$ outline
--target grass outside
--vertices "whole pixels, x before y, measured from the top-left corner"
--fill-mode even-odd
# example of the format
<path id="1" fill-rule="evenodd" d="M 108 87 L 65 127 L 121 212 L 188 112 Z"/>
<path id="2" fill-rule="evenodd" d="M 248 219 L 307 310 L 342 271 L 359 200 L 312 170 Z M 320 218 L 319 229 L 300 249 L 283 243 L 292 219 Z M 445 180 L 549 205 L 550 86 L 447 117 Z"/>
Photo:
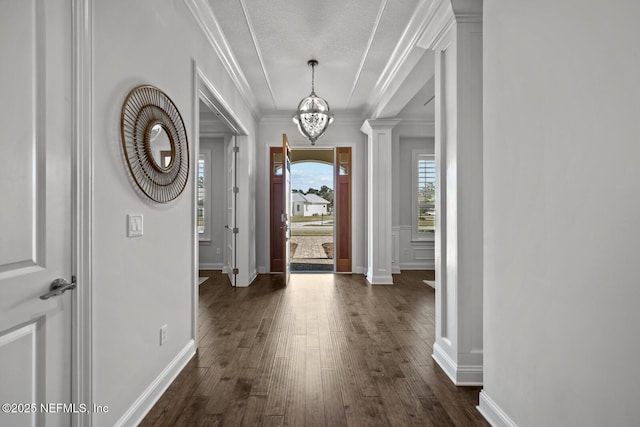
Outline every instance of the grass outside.
<path id="1" fill-rule="evenodd" d="M 318 215 L 320 216 L 292 216 L 291 219 L 292 222 L 297 223 L 303 222 L 332 221 L 333 219 L 333 215 L 326 215 L 322 216 Z"/>
<path id="2" fill-rule="evenodd" d="M 317 230 L 297 229 L 292 229 L 291 231 L 291 235 L 294 236 L 331 236 L 333 235 L 333 231 L 332 229 L 324 230 Z"/>
<path id="3" fill-rule="evenodd" d="M 435 216 L 419 216 L 418 226 L 420 230 L 435 230 Z"/>

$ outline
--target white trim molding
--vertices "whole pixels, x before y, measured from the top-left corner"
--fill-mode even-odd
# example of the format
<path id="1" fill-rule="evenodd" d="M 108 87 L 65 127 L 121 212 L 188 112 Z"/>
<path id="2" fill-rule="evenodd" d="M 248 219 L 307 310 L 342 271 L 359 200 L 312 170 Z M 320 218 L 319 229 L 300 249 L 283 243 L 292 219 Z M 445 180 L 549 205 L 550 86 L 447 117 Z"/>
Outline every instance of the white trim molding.
<path id="1" fill-rule="evenodd" d="M 517 427 L 517 425 L 483 389 L 479 396 L 479 404 L 477 407 L 478 410 L 489 423 L 494 427 Z"/>
<path id="2" fill-rule="evenodd" d="M 417 7 L 412 16 L 408 25 L 395 48 L 376 83 L 366 104 L 367 117 L 371 117 L 378 118 L 374 111 L 381 110 L 382 105 L 391 98 L 397 89 L 396 82 L 404 80 L 409 73 L 420 59 L 424 53 L 424 49 L 415 49 L 424 32 L 427 28 L 430 8 L 430 2 L 422 1 Z"/>
<path id="3" fill-rule="evenodd" d="M 191 12 L 195 20 L 202 30 L 213 49 L 224 66 L 229 76 L 256 120 L 259 120 L 260 114 L 256 98 L 232 50 L 228 43 L 210 6 L 206 0 L 184 0 L 188 8 Z"/>
<path id="4" fill-rule="evenodd" d="M 478 386 L 483 384 L 483 365 L 459 365 L 450 357 L 446 351 L 442 349 L 437 341 L 433 346 L 433 358 L 439 365 L 456 386 Z"/>
<path id="5" fill-rule="evenodd" d="M 392 274 L 397 274 L 401 273 L 400 262 L 400 227 L 396 226 L 392 226 L 392 230 L 391 234 L 392 240 Z"/>
<path id="6" fill-rule="evenodd" d="M 262 53 L 261 49 L 258 42 L 258 38 L 251 20 L 248 9 L 246 5 L 246 0 L 240 0 L 240 2 L 247 27 L 249 31 L 254 47 L 257 56 L 260 64 L 260 68 L 264 77 L 272 102 L 274 109 L 278 109 L 274 92 L 265 64 Z"/>
<path id="7" fill-rule="evenodd" d="M 72 342 L 72 401 L 76 403 L 93 402 L 93 341 L 92 304 L 93 192 L 93 117 L 93 37 L 92 0 L 71 0 L 72 26 L 71 32 L 72 38 L 72 164 L 72 249 L 73 269 L 78 285 L 73 295 Z M 73 427 L 92 426 L 92 414 L 88 412 L 71 418 Z"/>
<path id="8" fill-rule="evenodd" d="M 434 49 L 446 38 L 448 33 L 456 23 L 482 23 L 482 1 L 440 0 L 435 0 L 429 7 L 428 15 L 424 21 L 424 29 L 421 34 L 421 38 L 416 44 L 421 47 L 427 49 Z"/>
<path id="9" fill-rule="evenodd" d="M 377 33 L 385 10 L 387 6 L 388 0 L 382 0 L 374 24 L 373 28 L 371 32 L 365 49 L 363 54 L 350 91 L 347 102 L 347 106 L 351 105 L 352 98 L 355 91 L 363 69 L 371 49 L 374 40 Z"/>
<path id="10" fill-rule="evenodd" d="M 187 344 L 162 371 L 115 424 L 116 427 L 127 426 L 137 426 L 151 409 L 190 360 L 196 354 L 195 341 L 191 339 Z"/>

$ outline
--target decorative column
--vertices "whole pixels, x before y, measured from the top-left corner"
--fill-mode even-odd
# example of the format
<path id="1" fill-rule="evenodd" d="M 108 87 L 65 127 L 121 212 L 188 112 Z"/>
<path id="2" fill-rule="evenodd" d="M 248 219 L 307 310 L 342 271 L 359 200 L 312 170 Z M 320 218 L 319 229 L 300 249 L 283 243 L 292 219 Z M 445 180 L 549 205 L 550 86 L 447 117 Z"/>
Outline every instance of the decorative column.
<path id="1" fill-rule="evenodd" d="M 436 341 L 433 347 L 433 357 L 456 385 L 481 385 L 483 379 L 483 164 L 482 87 L 482 1 L 454 0 L 435 0 L 430 9 L 425 31 L 418 45 L 435 51 L 436 64 L 435 77 L 436 92 L 435 143 L 437 178 L 435 255 L 436 268 Z"/>
<path id="2" fill-rule="evenodd" d="M 392 270 L 392 154 L 392 129 L 401 121 L 394 119 L 377 119 L 375 120 L 366 120 L 360 130 L 368 136 L 367 189 L 368 218 L 367 229 L 368 254 L 367 267 L 367 280 L 373 285 L 393 285 Z"/>

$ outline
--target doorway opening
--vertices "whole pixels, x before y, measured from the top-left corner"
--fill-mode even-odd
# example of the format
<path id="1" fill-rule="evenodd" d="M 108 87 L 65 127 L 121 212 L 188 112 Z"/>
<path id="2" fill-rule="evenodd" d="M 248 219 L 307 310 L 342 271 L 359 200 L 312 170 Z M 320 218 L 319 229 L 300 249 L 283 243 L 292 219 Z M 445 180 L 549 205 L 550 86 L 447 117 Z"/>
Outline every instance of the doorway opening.
<path id="1" fill-rule="evenodd" d="M 292 160 L 291 177 L 291 272 L 333 272 L 335 268 L 334 254 L 335 234 L 334 207 L 335 208 L 334 149 L 293 149 L 291 155 Z"/>
<path id="2" fill-rule="evenodd" d="M 284 184 L 283 147 L 271 146 L 269 150 L 270 192 L 270 269 L 272 273 L 282 272 L 285 258 L 284 247 L 292 248 L 289 242 L 300 245 L 300 241 L 284 239 L 282 229 L 291 225 L 292 239 L 314 234 L 323 238 L 315 248 L 315 256 L 303 256 L 305 247 L 297 246 L 291 260 L 287 256 L 288 264 L 305 264 L 293 266 L 292 272 L 329 272 L 348 273 L 352 272 L 351 252 L 352 246 L 351 205 L 351 178 L 352 170 L 351 147 L 340 147 L 320 149 L 314 148 L 297 148 L 290 150 L 290 163 L 297 177 L 292 177 L 292 188 L 299 191 L 286 193 Z M 321 163 L 327 165 L 333 175 L 316 184 L 305 184 L 294 180 L 299 179 L 298 163 Z M 327 215 L 323 214 L 325 207 L 313 208 L 309 206 L 310 216 L 304 218 L 303 211 L 308 192 L 314 194 L 330 202 L 325 204 Z M 284 200 L 290 200 L 291 211 L 285 209 Z M 300 205 L 300 212 L 293 201 L 294 193 Z M 317 262 L 309 262 L 311 258 Z M 287 219 L 284 225 L 283 218 Z M 286 176 L 292 175 L 287 172 Z"/>
<path id="3" fill-rule="evenodd" d="M 237 252 L 239 223 L 243 220 L 238 213 L 238 193 L 246 183 L 240 180 L 236 171 L 238 167 L 240 146 L 244 144 L 244 138 L 248 133 L 237 117 L 229 108 L 220 95 L 194 62 L 193 73 L 194 89 L 193 100 L 195 147 L 191 171 L 196 177 L 192 182 L 192 261 L 193 305 L 192 332 L 195 339 L 197 327 L 198 287 L 206 275 L 201 275 L 200 270 L 220 270 L 227 275 L 231 286 L 236 286 L 239 281 L 241 286 L 248 286 L 244 271 L 239 273 Z"/>

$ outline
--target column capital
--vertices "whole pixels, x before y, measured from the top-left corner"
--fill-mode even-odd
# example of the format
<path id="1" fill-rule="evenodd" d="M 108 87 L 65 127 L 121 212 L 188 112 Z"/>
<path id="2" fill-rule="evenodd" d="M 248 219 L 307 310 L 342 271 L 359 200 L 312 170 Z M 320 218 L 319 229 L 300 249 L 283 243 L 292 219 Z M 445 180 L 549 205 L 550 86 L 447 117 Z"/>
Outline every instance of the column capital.
<path id="1" fill-rule="evenodd" d="M 401 120 L 399 119 L 369 119 L 365 120 L 360 129 L 364 133 L 368 135 L 372 134 L 373 130 L 378 129 L 391 129 L 397 125 Z"/>

